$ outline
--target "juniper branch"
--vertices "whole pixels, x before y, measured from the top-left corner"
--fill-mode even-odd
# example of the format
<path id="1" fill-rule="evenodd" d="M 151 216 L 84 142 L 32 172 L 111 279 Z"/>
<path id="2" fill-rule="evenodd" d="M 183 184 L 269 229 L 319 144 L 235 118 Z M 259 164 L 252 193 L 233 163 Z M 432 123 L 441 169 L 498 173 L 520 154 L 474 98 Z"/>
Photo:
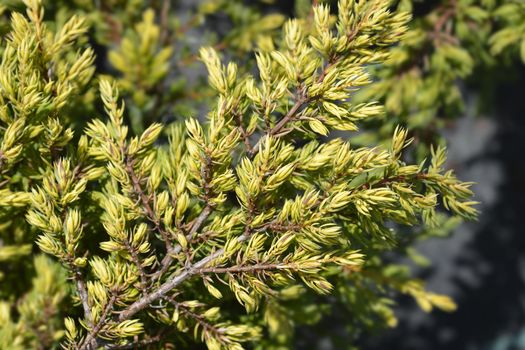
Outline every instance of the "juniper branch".
<path id="1" fill-rule="evenodd" d="M 282 119 L 280 119 L 278 123 L 268 131 L 267 135 L 273 136 L 278 134 L 289 122 L 293 120 L 300 111 L 310 102 L 310 98 L 306 97 L 303 92 L 299 92 L 299 97 L 294 104 Z M 262 137 L 255 145 L 251 150 L 250 154 L 253 156 L 258 152 L 262 141 Z"/>
<path id="2" fill-rule="evenodd" d="M 171 236 L 163 227 L 161 222 L 157 216 L 155 212 L 150 205 L 150 201 L 147 196 L 143 190 L 141 185 L 140 180 L 137 176 L 133 168 L 133 161 L 129 158 L 126 163 L 126 170 L 131 178 L 134 190 L 136 194 L 140 199 L 145 210 L 148 218 L 154 225 L 154 229 L 158 231 L 161 235 L 166 247 L 167 252 L 171 251 L 172 247 Z"/>
<path id="3" fill-rule="evenodd" d="M 214 209 L 211 205 L 207 204 L 202 210 L 197 218 L 190 224 L 190 228 L 186 236 L 186 240 L 191 240 L 196 232 L 199 230 L 202 225 L 207 219 Z M 155 280 L 161 277 L 170 267 L 173 261 L 173 256 L 179 254 L 182 250 L 182 246 L 179 244 L 171 248 L 164 257 L 161 262 L 161 268 L 156 272 L 150 275 Z"/>
<path id="4" fill-rule="evenodd" d="M 106 345 L 105 344 L 104 349 L 109 350 L 121 350 L 136 349 L 149 345 L 160 342 L 162 339 L 163 334 L 162 333 L 157 335 L 150 338 L 135 341 L 131 343 L 123 345 Z"/>
<path id="5" fill-rule="evenodd" d="M 138 312 L 144 309 L 155 301 L 164 297 L 169 292 L 192 276 L 196 274 L 197 271 L 221 256 L 226 251 L 222 247 L 199 261 L 186 268 L 176 276 L 171 278 L 160 286 L 153 292 L 141 298 L 129 306 L 119 314 L 119 321 L 123 321 L 129 319 Z M 246 241 L 249 237 L 246 233 L 237 238 L 238 242 Z"/>
<path id="6" fill-rule="evenodd" d="M 84 277 L 82 273 L 79 268 L 71 264 L 71 266 L 76 283 L 77 289 L 81 302 L 86 320 L 89 326 L 93 321 L 91 310 L 89 303 L 89 299 Z"/>
<path id="7" fill-rule="evenodd" d="M 127 238 L 126 240 L 125 238 L 124 242 L 126 249 L 130 255 L 132 261 L 136 267 L 139 273 L 141 281 L 140 289 L 144 291 L 145 287 L 147 290 L 148 277 L 146 272 L 135 249 L 133 248 Z"/>
<path id="8" fill-rule="evenodd" d="M 180 310 L 184 314 L 191 318 L 200 325 L 206 330 L 214 334 L 221 342 L 226 342 L 223 338 L 224 333 L 224 329 L 221 329 L 216 327 L 205 319 L 204 317 L 192 311 L 181 303 L 177 301 L 171 296 L 164 296 L 163 298 L 174 306 L 175 308 Z"/>
<path id="9" fill-rule="evenodd" d="M 111 298 L 110 298 L 105 307 L 97 323 L 91 330 L 84 340 L 82 344 L 78 350 L 85 350 L 96 349 L 98 341 L 97 338 L 98 335 L 105 325 L 108 317 L 112 311 L 117 298 L 116 294 L 112 294 Z"/>
<path id="10" fill-rule="evenodd" d="M 274 270 L 293 268 L 290 264 L 280 263 L 266 264 L 262 263 L 260 264 L 248 265 L 242 266 L 220 267 L 205 267 L 196 269 L 196 274 L 202 274 L 211 273 L 215 274 L 232 273 L 253 273 Z"/>

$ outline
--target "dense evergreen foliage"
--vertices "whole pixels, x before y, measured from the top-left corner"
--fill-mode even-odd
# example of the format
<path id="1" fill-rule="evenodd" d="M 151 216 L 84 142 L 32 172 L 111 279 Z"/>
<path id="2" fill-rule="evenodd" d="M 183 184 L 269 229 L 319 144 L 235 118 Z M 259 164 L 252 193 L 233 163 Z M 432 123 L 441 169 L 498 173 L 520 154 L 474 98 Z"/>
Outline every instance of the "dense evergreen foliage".
<path id="1" fill-rule="evenodd" d="M 417 264 L 426 262 L 412 247 L 417 240 L 448 234 L 461 220 L 477 216 L 470 183 L 460 181 L 446 166 L 446 151 L 441 132 L 447 120 L 460 116 L 463 104 L 462 87 L 476 71 L 483 72 L 525 56 L 525 7 L 522 1 L 471 0 L 413 1 L 295 1 L 294 18 L 272 1 L 253 2 L 209 0 L 183 11 L 175 1 L 77 0 L 73 1 L 5 0 L 0 5 L 0 219 L 0 349 L 129 349 L 134 348 L 293 349 L 295 327 L 315 324 L 334 311 L 344 314 L 345 336 L 330 334 L 345 349 L 374 329 L 397 325 L 393 309 L 398 294 L 411 295 L 423 310 L 453 311 L 456 306 L 450 298 L 426 290 L 423 281 L 412 278 L 409 266 L 392 262 L 391 254 L 411 257 Z"/>

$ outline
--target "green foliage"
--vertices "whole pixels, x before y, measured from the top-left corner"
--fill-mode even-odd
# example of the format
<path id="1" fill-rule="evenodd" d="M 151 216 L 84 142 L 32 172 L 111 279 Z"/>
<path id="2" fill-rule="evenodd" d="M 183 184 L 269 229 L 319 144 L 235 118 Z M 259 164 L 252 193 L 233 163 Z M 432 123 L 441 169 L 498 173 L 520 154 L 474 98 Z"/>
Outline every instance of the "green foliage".
<path id="1" fill-rule="evenodd" d="M 384 100 L 388 115 L 396 116 L 394 120 L 389 119 L 390 128 L 385 131 L 389 134 L 397 122 L 404 121 L 410 128 L 427 130 L 431 124 L 438 122 L 435 118 L 441 110 L 450 111 L 456 109 L 461 102 L 461 94 L 458 86 L 454 84 L 458 77 L 465 77 L 473 70 L 473 60 L 467 51 L 462 47 L 446 42 L 433 47 L 434 32 L 426 32 L 419 29 L 414 29 L 401 45 L 394 50 L 388 64 L 379 68 L 377 74 L 381 79 L 370 88 L 365 90 L 360 98 L 367 99 L 374 98 Z M 431 52 L 423 53 L 425 62 L 414 61 L 414 56 L 419 59 L 420 52 L 426 50 Z"/>
<path id="2" fill-rule="evenodd" d="M 10 2 L 1 8 L 0 126 L 0 349 L 55 348 L 77 349 L 192 348 L 202 342 L 210 349 L 280 349 L 293 347 L 295 326 L 315 324 L 334 309 L 351 310 L 346 326 L 353 341 L 370 329 L 396 325 L 393 295 L 410 294 L 424 311 L 453 311 L 456 306 L 449 297 L 426 291 L 423 281 L 412 278 L 409 267 L 385 262 L 385 254 L 394 251 L 426 264 L 412 247 L 415 240 L 444 235 L 462 220 L 476 218 L 471 183 L 458 180 L 452 170 L 445 169 L 446 151 L 436 137 L 442 125 L 441 113 L 456 115 L 462 103 L 457 81 L 468 77 L 477 65 L 492 64 L 495 54 L 522 46 L 522 7 L 519 2 L 445 1 L 424 16 L 412 18 L 413 2 L 339 0 L 336 6 L 298 1 L 295 8 L 299 18 L 290 20 L 260 4 L 248 6 L 239 1 L 205 1 L 183 22 L 171 12 L 170 1 L 48 1 L 28 0 Z M 230 19 L 233 27 L 217 37 L 200 25 L 218 13 Z M 197 57 L 207 69 L 207 79 L 191 79 L 181 74 L 196 66 Z M 203 29 L 200 53 L 192 52 L 190 31 Z M 100 49 L 103 63 L 95 65 L 95 53 L 88 43 Z M 365 127 L 361 134 L 349 133 Z"/>
<path id="3" fill-rule="evenodd" d="M 269 40 L 275 35 L 275 30 L 280 28 L 285 21 L 285 16 L 279 13 L 262 14 L 256 6 L 246 6 L 242 1 L 234 0 L 209 0 L 201 2 L 199 10 L 203 14 L 212 15 L 222 10 L 231 20 L 233 24 L 233 29 L 224 37 L 224 43 L 230 48 L 243 52 L 253 49 L 255 44 L 260 45 Z M 265 2 L 276 2 L 271 0 Z"/>
<path id="4" fill-rule="evenodd" d="M 81 37 L 87 29 L 83 20 L 78 17 L 73 17 L 59 29 L 52 31 L 42 22 L 43 11 L 37 2 L 28 2 L 27 18 L 19 13 L 12 13 L 11 31 L 4 42 L 0 67 L 0 84 L 1 88 L 0 103 L 1 134 L 0 153 L 0 173 L 2 186 L 0 190 L 0 214 L 3 228 L 0 232 L 0 261 L 7 261 L 15 259 L 23 266 L 23 270 L 5 269 L 0 278 L 5 285 L 14 285 L 13 290 L 1 289 L 0 295 L 6 297 L 5 293 L 23 291 L 30 280 L 13 282 L 19 280 L 20 272 L 29 273 L 25 265 L 29 263 L 26 256 L 32 252 L 34 233 L 22 218 L 30 199 L 30 192 L 35 183 L 41 181 L 41 171 L 51 165 L 73 138 L 73 130 L 68 125 L 74 126 L 70 114 L 75 104 L 87 104 L 86 110 L 90 110 L 91 96 L 83 91 L 93 75 L 93 50 L 82 45 Z"/>
<path id="5" fill-rule="evenodd" d="M 124 92 L 131 94 L 132 101 L 134 109 L 133 117 L 131 121 L 134 130 L 141 132 L 144 124 L 143 113 L 150 111 L 162 102 L 157 100 L 162 97 L 160 96 L 155 99 L 148 99 L 146 95 L 155 93 L 154 89 L 158 87 L 163 78 L 165 78 L 170 68 L 169 60 L 173 50 L 169 46 L 163 47 L 160 41 L 160 28 L 154 22 L 154 13 L 152 9 L 148 9 L 144 14 L 141 22 L 137 24 L 133 31 L 126 34 L 122 40 L 118 49 L 110 52 L 108 57 L 110 62 L 122 75 L 118 82 Z"/>
<path id="6" fill-rule="evenodd" d="M 505 50 L 519 50 L 522 61 L 525 61 L 525 28 L 524 24 L 525 8 L 525 3 L 518 1 L 506 1 L 494 10 L 494 17 L 501 25 L 498 31 L 494 33 L 490 39 L 491 49 L 491 53 L 498 54 Z"/>
<path id="7" fill-rule="evenodd" d="M 64 306 L 69 290 L 66 280 L 66 271 L 43 255 L 39 255 L 34 258 L 35 273 L 30 290 L 20 299 L 16 306 L 17 320 L 13 320 L 11 313 L 11 304 L 5 301 L 0 302 L 0 344 L 0 348 L 7 349 L 50 348 L 64 337 L 61 315 L 67 310 Z"/>
<path id="8" fill-rule="evenodd" d="M 375 99 L 384 103 L 386 110 L 385 118 L 380 124 L 375 121 L 367 124 L 365 128 L 371 130 L 360 135 L 356 142 L 368 144 L 377 142 L 388 137 L 398 125 L 404 125 L 410 129 L 416 141 L 418 158 L 422 159 L 428 155 L 429 144 L 435 142 L 443 128 L 464 109 L 464 85 L 475 71 L 485 75 L 496 62 L 495 56 L 504 51 L 519 50 L 523 31 L 523 17 L 525 13 L 522 1 L 463 0 L 438 1 L 433 5 L 427 5 L 425 14 L 414 18 L 409 32 L 397 47 L 392 50 L 392 55 L 386 64 L 376 67 L 373 72 L 377 79 L 375 83 L 358 93 L 357 100 Z M 414 11 L 418 4 L 411 1 L 399 1 L 397 6 L 402 9 Z"/>

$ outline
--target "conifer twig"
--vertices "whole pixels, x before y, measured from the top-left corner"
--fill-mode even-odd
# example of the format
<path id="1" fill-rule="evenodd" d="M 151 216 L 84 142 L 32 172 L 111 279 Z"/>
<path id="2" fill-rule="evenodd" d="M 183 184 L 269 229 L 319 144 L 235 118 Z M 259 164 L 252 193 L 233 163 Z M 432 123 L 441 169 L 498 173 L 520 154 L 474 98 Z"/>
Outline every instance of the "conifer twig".
<path id="1" fill-rule="evenodd" d="M 199 215 L 191 224 L 188 232 L 185 239 L 189 240 L 192 239 L 194 234 L 199 230 L 202 225 L 213 211 L 213 207 L 207 203 L 202 210 Z M 156 272 L 150 275 L 155 280 L 159 278 L 168 270 L 171 265 L 173 261 L 173 256 L 181 252 L 183 247 L 179 244 L 170 249 L 164 257 L 161 262 L 161 268 Z"/>
<path id="2" fill-rule="evenodd" d="M 141 185 L 140 180 L 137 176 L 134 170 L 132 161 L 129 158 L 126 164 L 126 170 L 131 178 L 133 187 L 135 192 L 139 197 L 146 212 L 148 219 L 154 224 L 155 228 L 161 235 L 163 240 L 166 247 L 167 252 L 171 251 L 172 247 L 172 244 L 169 232 L 163 229 L 162 224 L 155 212 L 151 207 L 150 203 L 148 198 L 144 192 Z"/>
<path id="3" fill-rule="evenodd" d="M 107 318 L 110 314 L 113 308 L 114 304 L 117 299 L 116 295 L 114 293 L 110 299 L 107 303 L 97 323 L 89 333 L 80 347 L 79 350 L 84 350 L 95 349 L 97 345 L 97 335 L 102 329 L 106 323 Z"/>
<path id="4" fill-rule="evenodd" d="M 148 338 L 140 340 L 135 341 L 131 343 L 123 345 L 106 345 L 105 344 L 104 349 L 109 350 L 118 350 L 137 349 L 141 348 L 143 346 L 150 345 L 161 341 L 163 333 L 159 333 L 158 335 Z"/>
<path id="5" fill-rule="evenodd" d="M 267 135 L 273 136 L 277 134 L 285 127 L 287 123 L 291 121 L 296 115 L 296 114 L 311 100 L 302 94 L 296 101 L 289 111 L 287 113 L 273 128 L 268 131 Z M 255 145 L 250 152 L 252 156 L 256 154 L 259 150 L 262 141 L 262 137 Z"/>
<path id="6" fill-rule="evenodd" d="M 294 104 L 284 117 L 279 120 L 276 125 L 267 132 L 267 135 L 274 136 L 278 134 L 288 123 L 294 119 L 299 112 L 311 102 L 315 100 L 317 96 L 310 96 L 304 91 L 304 87 L 300 85 L 297 89 L 298 91 L 298 97 L 296 99 Z M 341 56 L 330 58 L 322 70 L 316 82 L 320 83 L 323 81 L 329 69 L 338 62 Z M 250 154 L 254 156 L 259 150 L 262 137 L 251 150 Z M 350 40 L 356 35 L 358 31 L 354 29 L 348 36 Z"/>
<path id="7" fill-rule="evenodd" d="M 91 308 L 89 304 L 88 294 L 84 278 L 82 273 L 79 268 L 71 264 L 75 281 L 76 281 L 77 291 L 83 307 L 85 317 L 89 326 L 92 324 L 92 317 Z"/>
<path id="8" fill-rule="evenodd" d="M 221 329 L 216 327 L 205 319 L 203 316 L 196 313 L 192 311 L 181 303 L 176 301 L 173 297 L 169 296 L 165 296 L 162 298 L 170 303 L 176 308 L 180 310 L 182 313 L 190 317 L 202 327 L 206 330 L 214 334 L 221 342 L 225 342 L 222 338 L 223 332 Z"/>
<path id="9" fill-rule="evenodd" d="M 167 281 L 160 286 L 153 292 L 142 297 L 122 311 L 119 316 L 119 321 L 123 321 L 128 319 L 140 311 L 147 307 L 153 302 L 165 296 L 169 292 L 192 276 L 196 274 L 200 268 L 204 268 L 207 264 L 220 257 L 225 252 L 224 248 L 221 248 L 195 263 L 186 268 L 176 276 Z M 250 235 L 245 233 L 237 238 L 238 242 L 246 241 Z"/>
<path id="10" fill-rule="evenodd" d="M 270 270 L 285 269 L 292 265 L 286 264 L 272 263 L 274 264 L 259 264 L 239 266 L 223 267 L 206 267 L 197 269 L 195 273 L 197 274 L 214 273 L 212 274 L 235 273 L 249 273 L 266 271 Z"/>

